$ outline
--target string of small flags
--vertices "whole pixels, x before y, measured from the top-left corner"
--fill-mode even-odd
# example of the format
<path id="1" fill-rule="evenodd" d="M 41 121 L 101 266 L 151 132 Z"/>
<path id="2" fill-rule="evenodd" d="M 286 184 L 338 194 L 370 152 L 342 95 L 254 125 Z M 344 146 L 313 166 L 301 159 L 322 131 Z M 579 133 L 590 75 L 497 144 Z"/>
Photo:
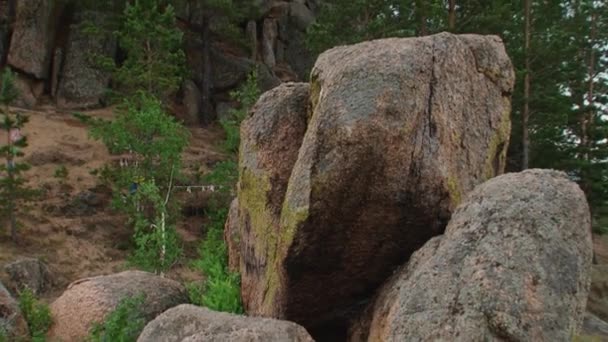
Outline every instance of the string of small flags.
<path id="1" fill-rule="evenodd" d="M 194 190 L 199 189 L 203 192 L 215 192 L 223 188 L 222 186 L 212 185 L 191 185 L 187 186 L 174 186 L 174 188 L 182 189 L 186 189 L 186 192 L 190 193 Z"/>

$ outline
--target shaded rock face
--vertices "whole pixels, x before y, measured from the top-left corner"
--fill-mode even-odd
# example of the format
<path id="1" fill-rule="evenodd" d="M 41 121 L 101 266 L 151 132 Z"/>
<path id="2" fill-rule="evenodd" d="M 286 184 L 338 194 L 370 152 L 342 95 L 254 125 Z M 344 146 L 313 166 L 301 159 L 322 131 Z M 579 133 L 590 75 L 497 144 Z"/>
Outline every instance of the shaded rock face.
<path id="1" fill-rule="evenodd" d="M 17 72 L 14 81 L 14 85 L 18 92 L 18 96 L 12 104 L 18 107 L 27 108 L 32 108 L 38 104 L 38 100 L 44 91 L 44 85 L 43 81 L 33 79 L 19 72 Z"/>
<path id="2" fill-rule="evenodd" d="M 56 25 L 58 2 L 53 0 L 22 0 L 16 1 L 15 14 L 15 21 L 7 60 L 10 65 L 15 68 L 38 79 L 42 79 L 47 77 L 49 73 L 50 62 L 52 56 L 51 47 L 54 41 L 54 34 Z"/>
<path id="3" fill-rule="evenodd" d="M 303 327 L 291 322 L 270 319 L 249 317 L 211 311 L 205 308 L 189 305 L 181 305 L 164 312 L 146 326 L 137 342 L 222 342 L 226 341 L 237 342 L 255 341 L 274 342 L 314 342 Z"/>
<path id="4" fill-rule="evenodd" d="M 274 312 L 272 306 L 265 306 L 265 302 L 277 298 L 267 298 L 263 294 L 267 292 L 270 286 L 279 286 L 281 269 L 274 263 L 283 233 L 280 223 L 281 208 L 292 168 L 297 159 L 299 150 L 306 128 L 307 107 L 309 96 L 309 85 L 302 83 L 288 83 L 280 86 L 264 94 L 241 125 L 241 139 L 239 164 L 238 207 L 232 210 L 238 210 L 238 225 L 234 225 L 232 219 L 226 233 L 230 236 L 228 243 L 232 265 L 235 256 L 239 256 L 243 300 L 246 310 L 252 314 L 282 317 Z M 234 236 L 233 227 L 238 226 L 239 232 Z"/>
<path id="5" fill-rule="evenodd" d="M 3 65 L 5 55 L 8 48 L 10 24 L 11 20 L 9 13 L 10 12 L 9 7 L 9 0 L 0 0 L 0 65 Z"/>
<path id="6" fill-rule="evenodd" d="M 0 332 L 4 332 L 7 338 L 17 340 L 20 338 L 25 338 L 29 336 L 27 324 L 20 311 L 18 303 L 11 295 L 0 281 Z"/>
<path id="7" fill-rule="evenodd" d="M 145 297 L 143 308 L 145 317 L 150 320 L 162 312 L 177 305 L 188 302 L 186 290 L 182 285 L 175 281 L 157 276 L 150 273 L 138 271 L 127 271 L 116 274 L 83 279 L 72 283 L 60 297 L 52 303 L 50 307 L 54 322 L 49 333 L 49 338 L 64 341 L 83 341 L 88 334 L 91 328 L 95 323 L 103 321 L 106 315 L 113 311 L 117 305 L 122 299 L 139 295 L 143 293 Z"/>
<path id="8" fill-rule="evenodd" d="M 583 191 L 562 172 L 547 170 L 532 170 L 497 177 L 476 188 L 456 210 L 443 236 L 434 238 L 412 256 L 408 264 L 386 283 L 359 323 L 353 327 L 350 341 L 564 341 L 571 340 L 581 326 L 589 288 L 592 248 L 589 210 Z"/>
<path id="9" fill-rule="evenodd" d="M 200 91 L 194 82 L 190 80 L 185 80 L 182 86 L 183 92 L 183 97 L 182 101 L 184 106 L 185 112 L 185 122 L 191 124 L 197 123 L 199 120 L 199 116 L 201 104 L 202 99 Z"/>
<path id="10" fill-rule="evenodd" d="M 297 128 L 298 132 L 264 145 L 256 140 L 270 142 L 279 127 L 266 118 L 286 100 L 275 93 L 265 94 L 242 127 L 239 194 L 241 242 L 240 247 L 243 301 L 249 314 L 271 316 L 295 321 L 313 332 L 327 329 L 327 325 L 344 324 L 392 271 L 433 236 L 442 233 L 452 212 L 463 196 L 475 186 L 503 171 L 510 130 L 510 95 L 514 80 L 513 70 L 500 39 L 492 36 L 455 35 L 446 33 L 422 38 L 380 40 L 332 49 L 320 56 L 313 70 L 309 98 L 294 114 L 293 124 L 302 125 L 295 117 L 308 111 L 305 128 Z M 292 94 L 294 100 L 304 95 Z"/>
<path id="11" fill-rule="evenodd" d="M 92 37 L 90 33 L 85 32 L 85 22 L 103 28 L 109 18 L 107 13 L 86 11 L 78 14 L 77 18 L 70 28 L 69 40 L 58 87 L 57 100 L 57 106 L 64 108 L 75 109 L 92 108 L 100 105 L 109 84 L 111 73 L 103 70 L 95 63 L 95 56 L 101 56 L 113 58 L 116 53 L 117 45 L 116 39 L 110 34 Z"/>
<path id="12" fill-rule="evenodd" d="M 39 295 L 50 288 L 53 284 L 53 278 L 48 266 L 38 259 L 32 258 L 24 258 L 8 264 L 4 267 L 7 274 L 8 274 L 13 286 L 17 292 L 25 288 L 29 288 L 34 294 Z"/>

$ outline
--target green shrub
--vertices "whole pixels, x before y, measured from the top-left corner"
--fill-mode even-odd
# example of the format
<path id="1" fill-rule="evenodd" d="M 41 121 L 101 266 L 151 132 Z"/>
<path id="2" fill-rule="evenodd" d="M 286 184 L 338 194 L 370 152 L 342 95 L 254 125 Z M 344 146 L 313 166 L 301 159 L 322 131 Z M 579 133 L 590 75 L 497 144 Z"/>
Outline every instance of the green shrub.
<path id="1" fill-rule="evenodd" d="M 145 270 L 161 273 L 173 265 L 181 253 L 175 226 L 179 212 L 179 205 L 170 196 L 175 179 L 180 176 L 181 154 L 188 142 L 188 131 L 164 111 L 161 103 L 153 97 L 141 92 L 138 99 L 127 100 L 114 121 L 88 120 L 92 126 L 91 133 L 93 138 L 103 141 L 110 153 L 127 155 L 131 158 L 126 166 L 106 166 L 101 171 L 100 176 L 104 182 L 113 188 L 113 207 L 129 216 L 129 224 L 134 228 L 134 240 L 136 249 L 129 261 Z"/>
<path id="2" fill-rule="evenodd" d="M 226 220 L 228 212 L 225 207 L 208 212 L 208 216 L 210 220 L 206 237 L 199 249 L 200 258 L 194 262 L 195 268 L 201 271 L 206 277 L 204 284 L 189 284 L 188 289 L 191 302 L 197 305 L 205 306 L 213 310 L 234 313 L 242 313 L 243 311 L 240 295 L 240 278 L 238 274 L 230 272 L 228 268 L 228 263 L 227 250 L 223 236 L 224 223 Z"/>
<path id="3" fill-rule="evenodd" d="M 129 260 L 131 264 L 137 266 L 146 271 L 161 273 L 168 269 L 177 261 L 181 254 L 181 249 L 179 245 L 179 240 L 174 225 L 170 224 L 168 218 L 167 204 L 161 195 L 157 186 L 153 182 L 147 181 L 139 185 L 137 191 L 133 196 L 133 201 L 139 203 L 142 209 L 131 212 L 130 217 L 135 229 L 134 237 L 136 248 Z M 151 220 L 145 211 L 151 211 L 155 215 Z"/>
<path id="4" fill-rule="evenodd" d="M 146 297 L 142 294 L 138 296 L 125 298 L 121 300 L 114 311 L 107 315 L 103 323 L 95 324 L 91 330 L 88 341 L 93 342 L 129 342 L 136 341 L 141 332 L 145 326 L 146 321 L 143 315 L 142 306 Z"/>
<path id="5" fill-rule="evenodd" d="M 197 305 L 209 307 L 214 310 L 241 314 L 243 310 L 240 293 L 240 275 L 229 271 L 228 266 L 227 248 L 223 238 L 224 226 L 227 217 L 230 200 L 234 195 L 234 188 L 238 180 L 238 164 L 233 160 L 227 160 L 216 165 L 213 171 L 204 177 L 206 183 L 216 185 L 218 189 L 210 201 L 206 213 L 209 220 L 207 227 L 207 234 L 199 249 L 199 259 L 194 262 L 194 267 L 206 276 L 205 282 L 201 284 L 189 284 L 188 289 L 191 302 Z M 231 111 L 231 118 L 220 122 L 226 134 L 226 139 L 222 146 L 228 151 L 235 154 L 238 152 L 240 141 L 240 124 L 260 96 L 257 80 L 257 72 L 253 71 L 248 77 L 245 83 L 237 90 L 231 93 L 231 97 L 240 103 L 241 109 Z"/>
<path id="6" fill-rule="evenodd" d="M 33 342 L 44 342 L 46 339 L 46 334 L 52 323 L 52 319 L 49 307 L 45 304 L 38 301 L 35 297 L 33 293 L 29 288 L 26 288 L 20 292 L 19 299 L 19 307 L 27 323 L 31 337 Z"/>
<path id="7" fill-rule="evenodd" d="M 62 180 L 68 179 L 67 178 L 69 174 L 68 170 L 65 165 L 61 165 L 57 167 L 54 172 L 54 177 Z"/>

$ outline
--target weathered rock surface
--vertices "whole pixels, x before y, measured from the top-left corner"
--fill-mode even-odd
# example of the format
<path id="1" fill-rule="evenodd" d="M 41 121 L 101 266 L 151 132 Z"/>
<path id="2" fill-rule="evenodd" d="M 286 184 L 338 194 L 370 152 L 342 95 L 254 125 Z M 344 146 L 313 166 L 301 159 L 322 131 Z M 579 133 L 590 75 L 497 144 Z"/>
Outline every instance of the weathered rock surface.
<path id="1" fill-rule="evenodd" d="M 378 40 L 330 50 L 321 56 L 313 69 L 306 132 L 300 143 L 301 134 L 282 135 L 271 118 L 286 98 L 275 93 L 266 93 L 243 126 L 240 165 L 241 177 L 238 195 L 240 208 L 240 248 L 243 300 L 248 313 L 293 320 L 313 332 L 327 324 L 343 324 L 387 277 L 415 251 L 433 236 L 442 233 L 452 212 L 463 196 L 475 186 L 503 171 L 510 130 L 510 95 L 514 80 L 512 66 L 500 39 L 492 36 L 456 35 L 444 33 L 423 38 Z M 305 113 L 303 105 L 292 113 Z"/>
<path id="2" fill-rule="evenodd" d="M 588 299 L 587 308 L 590 312 L 594 314 L 604 321 L 608 320 L 608 264 L 603 264 L 601 265 L 593 265 L 592 269 L 591 278 L 592 278 L 590 294 Z"/>
<path id="3" fill-rule="evenodd" d="M 102 322 L 105 316 L 113 310 L 122 299 L 139 295 L 142 293 L 146 296 L 143 307 L 145 316 L 149 321 L 162 312 L 177 305 L 188 302 L 188 298 L 184 287 L 176 281 L 160 277 L 150 273 L 138 271 L 127 271 L 116 274 L 83 279 L 72 283 L 60 297 L 52 303 L 50 307 L 54 322 L 49 334 L 50 340 L 73 341 L 82 341 L 88 334 L 94 323 Z"/>
<path id="4" fill-rule="evenodd" d="M 199 115 L 201 108 L 202 98 L 201 93 L 199 89 L 195 83 L 191 80 L 185 80 L 182 86 L 183 92 L 183 103 L 185 111 L 185 116 L 184 120 L 186 123 L 193 124 L 198 123 L 200 119 Z"/>
<path id="5" fill-rule="evenodd" d="M 47 265 L 38 259 L 34 258 L 24 258 L 11 263 L 10 263 L 5 266 L 5 270 L 9 277 L 13 287 L 17 292 L 25 288 L 29 288 L 34 294 L 39 295 L 50 288 L 53 284 L 53 280 L 52 275 Z"/>
<path id="6" fill-rule="evenodd" d="M 228 217 L 225 224 L 224 233 L 224 239 L 226 243 L 228 252 L 229 268 L 231 272 L 238 272 L 240 269 L 240 264 L 241 260 L 240 255 L 240 250 L 239 246 L 241 233 L 239 230 L 239 208 L 238 199 L 235 198 L 231 203 L 229 210 Z"/>
<path id="7" fill-rule="evenodd" d="M 238 226 L 231 222 L 226 233 L 230 238 L 228 243 L 232 265 L 236 255 L 240 255 L 240 268 L 243 300 L 247 309 L 253 313 L 274 316 L 275 312 L 261 310 L 264 301 L 271 300 L 263 295 L 272 281 L 279 285 L 280 270 L 274 262 L 283 232 L 280 223 L 281 209 L 290 174 L 297 157 L 306 129 L 307 105 L 309 97 L 309 85 L 302 83 L 286 83 L 264 94 L 252 110 L 251 115 L 241 124 L 241 143 L 240 147 L 238 199 L 239 203 Z M 232 231 L 236 226 L 239 230 L 238 235 Z"/>
<path id="8" fill-rule="evenodd" d="M 5 333 L 7 338 L 17 340 L 19 338 L 29 336 L 27 324 L 20 311 L 18 303 L 11 295 L 0 281 L 0 331 Z"/>
<path id="9" fill-rule="evenodd" d="M 17 91 L 17 97 L 12 104 L 13 106 L 29 109 L 34 107 L 38 104 L 38 100 L 44 91 L 44 85 L 43 81 L 33 79 L 21 73 L 17 72 L 14 81 L 14 85 Z"/>
<path id="10" fill-rule="evenodd" d="M 94 25 L 101 28 L 108 20 L 108 15 L 101 12 L 86 11 L 78 14 L 75 22 L 70 26 L 70 34 L 58 89 L 57 98 L 57 105 L 62 108 L 77 109 L 92 108 L 100 105 L 109 85 L 111 73 L 103 70 L 95 63 L 95 58 L 99 56 L 113 58 L 116 53 L 117 45 L 116 39 L 110 34 L 103 34 L 93 37 L 86 30 L 86 25 Z"/>
<path id="11" fill-rule="evenodd" d="M 353 328 L 350 341 L 568 341 L 579 331 L 583 318 L 589 288 L 592 248 L 589 209 L 583 192 L 561 172 L 549 170 L 531 170 L 520 173 L 504 175 L 491 180 L 476 188 L 458 208 L 452 217 L 444 235 L 433 239 L 413 255 L 408 264 L 384 285 L 359 324 Z"/>
<path id="12" fill-rule="evenodd" d="M 294 323 L 272 319 L 248 317 L 212 311 L 205 308 L 189 305 L 181 305 L 164 312 L 146 326 L 137 342 L 223 342 L 227 341 L 236 342 L 257 341 L 262 342 L 309 342 L 313 341 L 304 328 Z"/>
<path id="13" fill-rule="evenodd" d="M 51 47 L 54 41 L 54 34 L 56 26 L 58 2 L 53 0 L 22 0 L 16 1 L 14 31 L 13 32 L 7 60 L 11 66 L 38 79 L 43 79 L 48 77 L 50 64 L 52 55 Z"/>

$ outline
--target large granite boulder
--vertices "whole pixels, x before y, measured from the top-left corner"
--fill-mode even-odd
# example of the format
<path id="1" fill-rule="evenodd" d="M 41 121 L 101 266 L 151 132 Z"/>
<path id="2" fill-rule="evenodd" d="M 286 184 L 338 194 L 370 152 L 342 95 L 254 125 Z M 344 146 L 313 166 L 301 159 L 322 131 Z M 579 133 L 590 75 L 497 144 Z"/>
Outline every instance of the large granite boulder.
<path id="1" fill-rule="evenodd" d="M 291 322 L 270 319 L 250 317 L 212 311 L 208 309 L 191 305 L 181 305 L 164 312 L 146 326 L 138 339 L 138 342 L 228 342 L 249 342 L 253 341 L 266 342 L 314 342 L 303 327 Z"/>
<path id="2" fill-rule="evenodd" d="M 444 33 L 423 38 L 385 39 L 332 49 L 320 56 L 313 70 L 309 100 L 304 101 L 300 92 L 289 95 L 290 103 L 301 102 L 300 109 L 282 110 L 285 97 L 273 93 L 264 95 L 243 126 L 239 165 L 240 247 L 243 300 L 249 314 L 270 316 L 295 321 L 311 331 L 328 331 L 328 325 L 342 326 L 393 270 L 432 237 L 442 233 L 453 211 L 465 194 L 479 184 L 503 171 L 510 130 L 510 95 L 514 81 L 513 69 L 500 39 L 494 36 L 456 35 Z M 292 122 L 285 126 L 274 124 L 279 113 L 292 113 Z M 294 128 L 288 125 L 300 125 L 306 119 L 306 128 Z"/>
<path id="3" fill-rule="evenodd" d="M 103 70 L 96 60 L 99 56 L 113 58 L 116 53 L 117 45 L 115 37 L 109 33 L 99 33 L 95 36 L 86 30 L 88 24 L 103 28 L 109 19 L 108 15 L 101 12 L 85 11 L 77 14 L 75 21 L 71 26 L 69 38 L 57 93 L 57 105 L 62 108 L 75 109 L 83 109 L 99 106 L 108 88 L 112 72 Z"/>
<path id="4" fill-rule="evenodd" d="M 104 321 L 105 316 L 113 311 L 122 299 L 143 294 L 145 298 L 143 306 L 143 313 L 147 320 L 151 320 L 159 314 L 172 307 L 188 302 L 188 297 L 185 288 L 178 282 L 141 271 L 126 271 L 120 273 L 83 279 L 72 283 L 60 297 L 52 303 L 50 307 L 54 322 L 49 333 L 50 340 L 67 341 L 84 341 L 93 325 Z"/>
<path id="5" fill-rule="evenodd" d="M 401 269 L 385 284 L 360 321 L 351 331 L 351 341 L 570 341 L 579 330 L 583 320 L 589 287 L 592 250 L 589 206 L 582 190 L 563 173 L 550 170 L 531 170 L 520 173 L 503 175 L 478 186 L 456 210 L 443 236 L 434 238 L 412 256 L 408 264 Z"/>
<path id="6" fill-rule="evenodd" d="M 58 17 L 59 2 L 54 0 L 22 0 L 16 1 L 14 26 L 7 60 L 9 65 L 21 71 L 38 79 L 46 79 L 49 75 L 49 69 L 52 57 L 52 45 L 54 42 L 54 34 Z"/>

